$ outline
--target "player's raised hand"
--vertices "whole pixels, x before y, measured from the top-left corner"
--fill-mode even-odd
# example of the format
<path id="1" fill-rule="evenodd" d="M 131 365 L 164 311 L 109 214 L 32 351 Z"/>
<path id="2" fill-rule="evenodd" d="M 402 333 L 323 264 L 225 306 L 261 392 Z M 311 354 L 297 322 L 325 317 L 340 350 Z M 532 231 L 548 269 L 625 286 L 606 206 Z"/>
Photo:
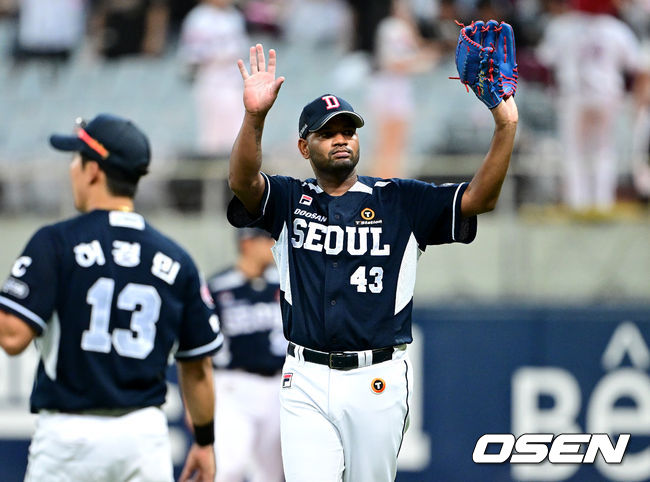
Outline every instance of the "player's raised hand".
<path id="1" fill-rule="evenodd" d="M 239 59 L 238 64 L 244 83 L 244 105 L 247 112 L 254 115 L 265 115 L 272 106 L 278 94 L 280 88 L 285 79 L 284 77 L 280 77 L 276 78 L 276 50 L 270 49 L 268 53 L 269 57 L 267 67 L 263 46 L 258 44 L 250 48 L 250 74 L 247 70 L 243 60 Z"/>

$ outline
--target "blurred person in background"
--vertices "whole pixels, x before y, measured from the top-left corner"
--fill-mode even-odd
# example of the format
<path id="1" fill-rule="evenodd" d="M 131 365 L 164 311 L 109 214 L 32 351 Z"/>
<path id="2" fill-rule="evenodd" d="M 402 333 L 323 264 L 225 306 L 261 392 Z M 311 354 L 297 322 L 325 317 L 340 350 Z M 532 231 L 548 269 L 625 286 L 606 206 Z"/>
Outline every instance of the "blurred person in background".
<path id="1" fill-rule="evenodd" d="M 210 278 L 208 283 L 225 338 L 224 347 L 214 358 L 215 371 L 215 388 L 220 397 L 215 412 L 216 436 L 217 482 L 281 482 L 283 477 L 280 442 L 280 406 L 279 402 L 280 380 L 279 375 L 284 362 L 287 345 L 282 329 L 279 277 L 275 267 L 271 250 L 275 242 L 266 231 L 254 228 L 244 228 L 237 231 L 239 255 L 235 265 Z"/>
<path id="2" fill-rule="evenodd" d="M 628 25 L 613 16 L 615 6 L 608 0 L 575 0 L 570 4 L 555 6 L 559 13 L 549 21 L 537 50 L 540 61 L 554 70 L 558 93 L 557 104 L 558 130 L 563 149 L 563 179 L 562 194 L 564 203 L 574 214 L 599 217 L 611 214 L 616 201 L 617 175 L 616 123 L 625 94 L 625 74 L 632 76 L 637 107 L 648 103 L 646 91 L 647 73 L 642 68 L 639 42 Z"/>
<path id="3" fill-rule="evenodd" d="M 130 55 L 140 55 L 159 56 L 164 53 L 167 43 L 167 36 L 169 24 L 169 0 L 94 0 L 90 31 L 94 37 L 98 53 L 108 59 L 115 59 Z"/>
<path id="4" fill-rule="evenodd" d="M 180 387 L 194 426 L 195 441 L 187 456 L 182 481 L 194 473 L 204 482 L 214 479 L 214 390 L 210 357 L 221 347 L 223 339 L 211 299 L 192 259 L 182 248 L 148 224 L 134 209 L 134 199 L 140 178 L 148 172 L 150 149 L 148 138 L 131 121 L 108 114 L 100 114 L 87 125 L 80 121 L 74 135 L 54 135 L 49 140 L 54 148 L 75 153 L 69 168 L 74 204 L 81 215 L 39 229 L 31 238 L 0 290 L 0 347 L 10 355 L 21 354 L 33 340 L 41 356 L 30 400 L 31 412 L 39 414 L 30 450 L 25 480 L 37 482 L 46 480 L 105 481 L 138 480 L 171 481 L 173 477 L 170 441 L 166 415 L 161 409 L 167 394 L 165 375 L 171 354 L 178 363 Z"/>
<path id="5" fill-rule="evenodd" d="M 18 63 L 28 60 L 35 60 L 48 61 L 55 67 L 68 60 L 73 52 L 80 44 L 85 33 L 86 17 L 86 2 L 82 0 L 23 0 L 19 2 L 17 34 L 14 50 L 14 58 Z"/>
<path id="6" fill-rule="evenodd" d="M 391 14 L 380 22 L 376 31 L 375 50 L 375 59 L 376 71 L 371 77 L 368 103 L 377 123 L 377 133 L 372 155 L 373 163 L 371 170 L 373 176 L 384 178 L 400 177 L 404 175 L 403 159 L 406 153 L 409 123 L 415 114 L 415 101 L 412 83 L 412 75 L 432 69 L 439 55 L 432 45 L 427 45 L 420 35 L 406 0 L 393 0 Z"/>
<path id="7" fill-rule="evenodd" d="M 236 62 L 248 44 L 244 15 L 233 4 L 233 0 L 204 0 L 192 10 L 182 24 L 180 44 L 180 55 L 182 60 L 192 72 L 194 81 L 194 93 L 198 127 L 198 150 L 201 155 L 220 155 L 227 156 L 231 149 L 244 115 L 244 109 L 241 101 L 243 90 Z"/>

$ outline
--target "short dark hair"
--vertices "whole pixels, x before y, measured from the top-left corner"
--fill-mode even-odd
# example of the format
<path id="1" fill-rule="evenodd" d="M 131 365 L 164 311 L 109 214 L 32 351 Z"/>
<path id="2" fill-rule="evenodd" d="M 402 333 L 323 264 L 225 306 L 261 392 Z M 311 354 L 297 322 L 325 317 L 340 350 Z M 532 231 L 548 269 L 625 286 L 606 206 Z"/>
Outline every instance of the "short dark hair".
<path id="1" fill-rule="evenodd" d="M 127 197 L 133 199 L 136 195 L 139 179 L 134 181 L 119 173 L 112 170 L 109 172 L 102 167 L 101 163 L 80 153 L 81 157 L 82 166 L 85 166 L 90 161 L 97 162 L 100 168 L 106 175 L 106 182 L 109 193 L 114 196 Z"/>

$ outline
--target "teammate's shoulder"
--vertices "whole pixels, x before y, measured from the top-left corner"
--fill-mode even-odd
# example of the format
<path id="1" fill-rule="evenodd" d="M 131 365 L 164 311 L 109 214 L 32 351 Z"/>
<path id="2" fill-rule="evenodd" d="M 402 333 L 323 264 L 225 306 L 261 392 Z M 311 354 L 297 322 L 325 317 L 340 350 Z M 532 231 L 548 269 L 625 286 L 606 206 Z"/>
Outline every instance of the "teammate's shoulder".
<path id="1" fill-rule="evenodd" d="M 84 213 L 52 223 L 43 226 L 36 231 L 35 235 L 55 237 L 60 236 L 65 233 L 69 233 L 79 229 L 83 229 L 88 226 L 89 218 L 91 218 L 90 213 Z"/>
<path id="2" fill-rule="evenodd" d="M 246 284 L 247 280 L 241 271 L 234 267 L 230 267 L 213 275 L 208 279 L 207 283 L 209 288 L 212 293 L 228 290 L 236 289 Z"/>
<path id="3" fill-rule="evenodd" d="M 149 237 L 151 242 L 154 247 L 164 252 L 169 256 L 182 258 L 185 260 L 191 260 L 191 257 L 188 251 L 175 240 L 152 225 L 148 221 L 143 232 Z"/>

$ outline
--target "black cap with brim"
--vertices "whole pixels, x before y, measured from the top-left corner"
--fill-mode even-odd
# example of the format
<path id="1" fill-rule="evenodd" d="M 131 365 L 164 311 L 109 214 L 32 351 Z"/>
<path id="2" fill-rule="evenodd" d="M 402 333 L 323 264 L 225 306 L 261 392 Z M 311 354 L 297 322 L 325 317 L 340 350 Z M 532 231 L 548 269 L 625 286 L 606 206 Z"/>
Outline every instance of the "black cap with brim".
<path id="1" fill-rule="evenodd" d="M 73 151 L 80 152 L 84 151 L 89 150 L 84 143 L 80 138 L 75 136 L 54 134 L 50 136 L 49 142 L 55 149 L 63 151 Z"/>
<path id="2" fill-rule="evenodd" d="M 354 122 L 355 127 L 359 128 L 364 126 L 364 120 L 360 115 L 355 112 L 351 111 L 337 111 L 324 116 L 320 119 L 312 126 L 308 126 L 308 132 L 314 132 L 320 130 L 328 121 L 337 116 L 341 115 L 345 115 L 351 118 Z"/>
<path id="3" fill-rule="evenodd" d="M 357 113 L 356 113 L 350 104 L 342 98 L 331 94 L 327 94 L 315 99 L 304 107 L 301 113 L 299 121 L 299 136 L 303 139 L 307 137 L 308 133 L 317 131 L 323 127 L 329 120 L 338 115 L 346 115 L 353 119 L 355 127 L 359 128 L 364 125 L 364 119 Z"/>
<path id="4" fill-rule="evenodd" d="M 118 173 L 125 177 L 136 181 L 141 176 L 147 173 L 150 160 L 150 149 L 149 142 L 145 134 L 130 121 L 110 114 L 100 114 L 88 123 L 87 127 L 80 127 L 76 135 L 69 135 L 55 134 L 50 136 L 50 143 L 55 149 L 63 151 L 78 152 L 87 157 L 98 162 L 102 168 L 109 174 Z"/>

